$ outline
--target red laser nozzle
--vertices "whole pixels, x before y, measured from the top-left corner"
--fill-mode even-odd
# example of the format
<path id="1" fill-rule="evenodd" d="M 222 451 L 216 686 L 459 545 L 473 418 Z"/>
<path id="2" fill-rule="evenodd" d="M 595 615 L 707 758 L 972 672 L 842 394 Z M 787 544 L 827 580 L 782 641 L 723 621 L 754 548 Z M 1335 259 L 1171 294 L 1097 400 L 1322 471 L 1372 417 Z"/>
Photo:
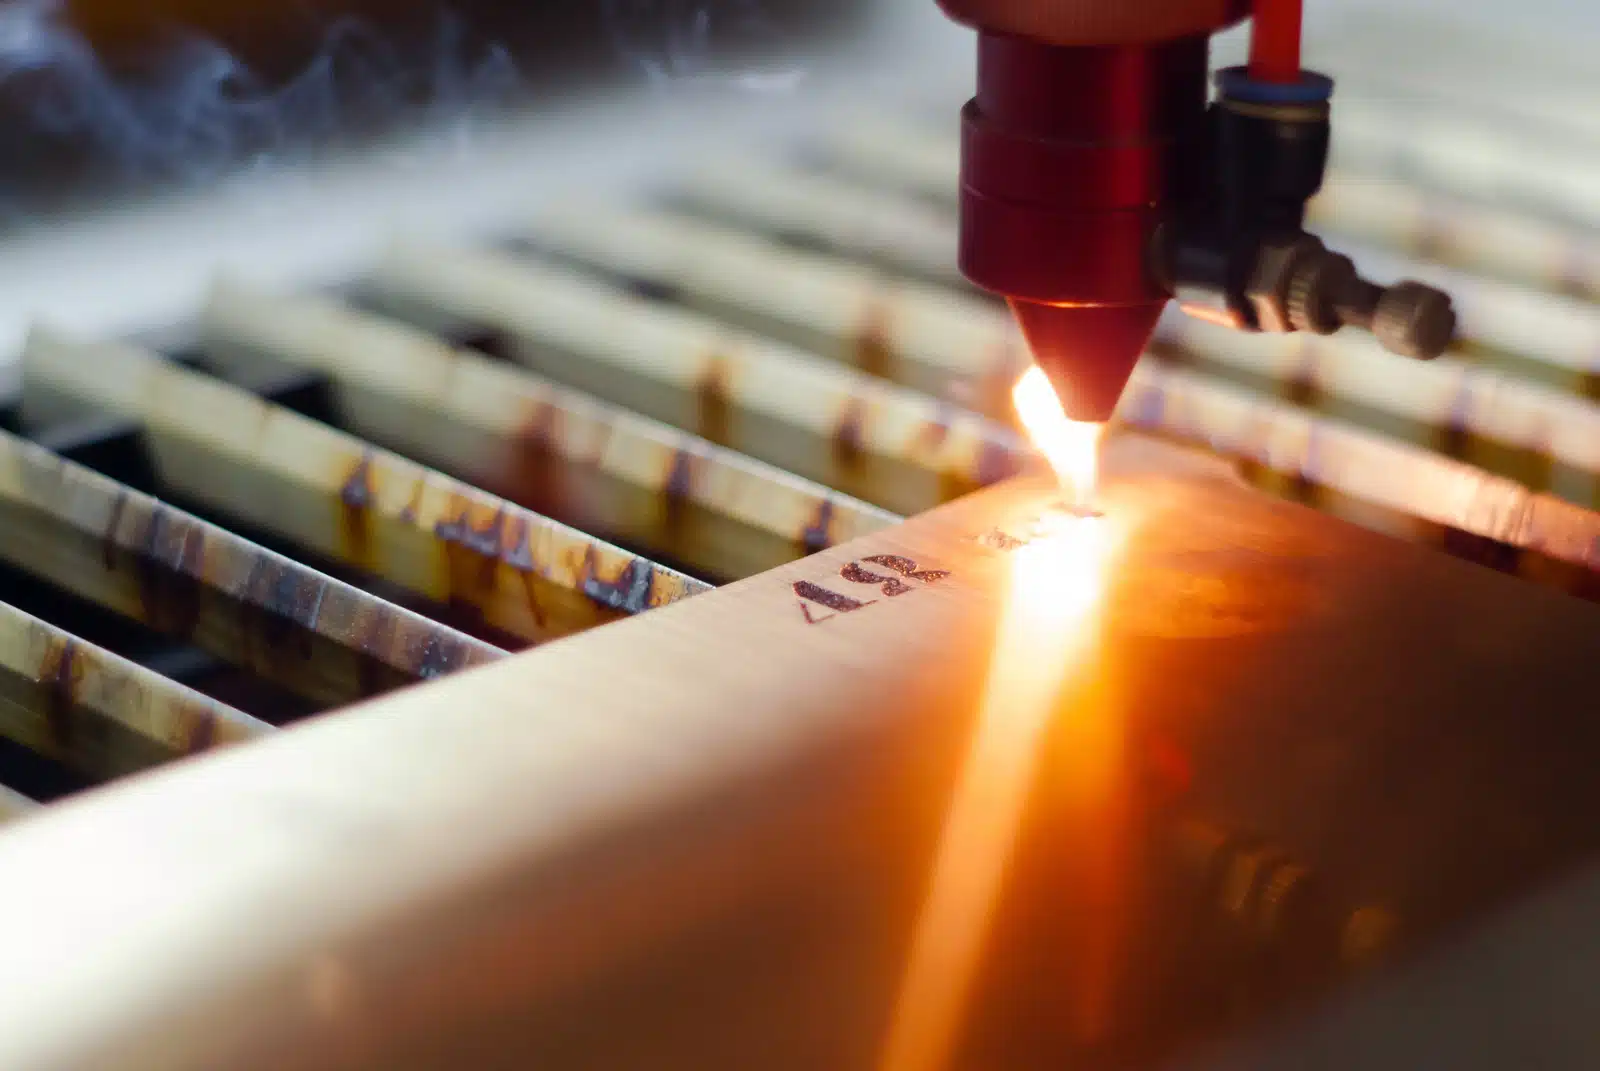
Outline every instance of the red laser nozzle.
<path id="1" fill-rule="evenodd" d="M 1169 295 L 1151 268 L 1154 237 L 1167 204 L 1194 170 L 1182 165 L 1203 137 L 1208 40 L 1203 36 L 1136 45 L 1073 47 L 980 30 L 977 95 L 963 110 L 960 267 L 972 282 L 1009 300 L 1025 336 L 1072 419 L 1101 422 L 1109 417 Z"/>

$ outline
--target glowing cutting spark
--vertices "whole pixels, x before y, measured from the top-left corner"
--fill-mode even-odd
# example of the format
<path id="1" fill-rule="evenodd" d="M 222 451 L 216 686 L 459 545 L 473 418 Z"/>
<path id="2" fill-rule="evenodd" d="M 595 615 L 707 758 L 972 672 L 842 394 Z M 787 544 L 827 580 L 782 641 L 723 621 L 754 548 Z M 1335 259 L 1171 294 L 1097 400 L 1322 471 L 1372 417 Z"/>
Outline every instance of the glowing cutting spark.
<path id="1" fill-rule="evenodd" d="M 1065 414 L 1052 386 L 1042 370 L 1035 365 L 1024 373 L 1013 389 L 1013 400 L 1019 416 L 1035 445 L 1044 455 L 1064 487 L 1068 488 L 1080 503 L 1086 504 L 1094 498 L 1097 474 L 1099 445 L 1104 425 L 1070 420 Z"/>

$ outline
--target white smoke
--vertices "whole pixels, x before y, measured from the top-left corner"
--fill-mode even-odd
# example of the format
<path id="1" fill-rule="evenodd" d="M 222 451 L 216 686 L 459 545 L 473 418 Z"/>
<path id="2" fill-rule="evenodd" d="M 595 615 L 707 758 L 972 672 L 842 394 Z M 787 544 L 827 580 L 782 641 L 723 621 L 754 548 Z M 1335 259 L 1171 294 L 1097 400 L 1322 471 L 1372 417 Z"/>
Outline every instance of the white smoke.
<path id="1" fill-rule="evenodd" d="M 742 69 L 722 70 L 716 66 L 713 33 L 722 38 L 763 45 L 775 43 L 779 30 L 763 11 L 759 0 L 602 0 L 605 21 L 615 47 L 623 57 L 655 83 L 684 82 L 725 85 L 755 93 L 789 93 L 805 79 L 805 71 L 790 65 L 771 70 Z"/>
<path id="2" fill-rule="evenodd" d="M 138 181 L 207 181 L 225 173 L 305 151 L 415 109 L 438 124 L 460 123 L 508 98 L 518 81 L 515 65 L 500 47 L 473 45 L 458 20 L 442 15 L 435 39 L 423 48 L 400 48 L 354 19 L 330 25 L 315 55 L 293 78 L 271 85 L 219 42 L 196 36 L 183 38 L 152 57 L 137 76 L 114 73 L 68 20 L 62 0 L 8 0 L 0 5 L 0 107 L 6 111 L 7 138 L 24 152 L 50 147 L 82 159 L 86 168 L 105 178 Z"/>

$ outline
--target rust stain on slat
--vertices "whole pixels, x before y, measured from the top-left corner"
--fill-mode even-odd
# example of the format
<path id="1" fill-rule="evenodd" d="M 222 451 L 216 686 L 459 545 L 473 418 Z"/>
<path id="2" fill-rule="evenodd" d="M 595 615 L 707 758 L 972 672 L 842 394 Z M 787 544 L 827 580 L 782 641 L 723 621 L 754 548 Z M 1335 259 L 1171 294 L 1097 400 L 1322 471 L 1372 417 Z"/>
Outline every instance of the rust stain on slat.
<path id="1" fill-rule="evenodd" d="M 696 430 L 700 437 L 722 446 L 729 446 L 731 441 L 732 407 L 729 395 L 729 370 L 725 358 L 711 354 L 706 360 L 705 368 L 696 386 L 697 413 L 696 418 Z"/>
<path id="2" fill-rule="evenodd" d="M 374 521 L 371 508 L 377 498 L 373 484 L 373 458 L 370 450 L 364 452 L 348 473 L 340 488 L 340 523 L 343 549 L 349 561 L 359 566 L 369 568 L 374 567 Z"/>
<path id="3" fill-rule="evenodd" d="M 147 516 L 142 550 L 135 559 L 139 595 L 145 620 L 158 630 L 184 639 L 192 636 L 200 619 L 205 545 L 204 533 L 197 525 L 158 502 L 154 502 Z"/>
<path id="4" fill-rule="evenodd" d="M 410 525 L 414 525 L 418 522 L 423 497 L 425 492 L 425 482 L 419 479 L 414 485 L 412 492 L 406 504 L 401 510 L 398 516 L 401 522 Z"/>
<path id="5" fill-rule="evenodd" d="M 818 504 L 815 512 L 809 523 L 802 529 L 800 543 L 805 554 L 812 554 L 832 546 L 834 542 L 833 528 L 836 514 L 834 502 L 828 498 L 823 498 Z"/>
<path id="6" fill-rule="evenodd" d="M 107 523 L 102 536 L 102 557 L 106 570 L 111 571 L 116 568 L 118 559 L 118 530 L 128 503 L 129 490 L 119 485 L 111 506 Z"/>
<path id="7" fill-rule="evenodd" d="M 940 401 L 935 418 L 922 424 L 913 440 L 913 451 L 930 456 L 936 455 L 949 438 L 950 430 L 948 403 Z"/>
<path id="8" fill-rule="evenodd" d="M 506 493 L 513 500 L 526 507 L 547 515 L 558 514 L 565 505 L 568 493 L 565 458 L 560 451 L 562 410 L 552 402 L 542 401 L 536 405 L 511 438 L 505 475 Z"/>
<path id="9" fill-rule="evenodd" d="M 319 576 L 274 556 L 256 553 L 242 595 L 247 611 L 244 616 L 246 639 L 258 638 L 270 665 L 280 659 L 293 658 L 308 661 L 314 657 L 318 618 L 325 591 L 325 581 Z"/>
<path id="10" fill-rule="evenodd" d="M 45 714 L 51 738 L 60 747 L 68 746 L 74 734 L 74 712 L 78 704 L 78 694 L 84 671 L 78 644 L 69 637 L 52 632 L 47 634 L 46 648 L 37 668 L 36 678 L 45 691 Z"/>
<path id="11" fill-rule="evenodd" d="M 857 473 L 865 462 L 865 431 L 866 407 L 862 400 L 852 397 L 845 404 L 832 437 L 832 445 L 835 462 L 847 472 Z"/>
<path id="12" fill-rule="evenodd" d="M 449 568 L 449 598 L 452 605 L 478 608 L 482 591 L 493 590 L 497 568 L 500 561 L 505 517 L 503 504 L 492 509 L 458 492 L 451 495 L 446 512 L 447 519 L 435 522 L 434 535 L 443 544 Z"/>
<path id="13" fill-rule="evenodd" d="M 685 523 L 689 507 L 695 496 L 695 483 L 698 457 L 689 448 L 681 446 L 671 456 L 663 481 L 663 521 L 670 537 L 678 534 Z"/>
<path id="14" fill-rule="evenodd" d="M 364 613 L 358 626 L 359 636 L 359 649 L 364 657 L 358 659 L 358 686 L 363 696 L 375 696 L 391 690 L 402 677 L 393 668 L 389 657 L 397 624 L 397 615 L 380 603 Z"/>
<path id="15" fill-rule="evenodd" d="M 538 596 L 539 574 L 531 552 L 529 519 L 519 516 L 505 529 L 502 559 L 519 575 L 523 585 L 525 600 L 537 626 L 542 630 L 547 627 L 547 615 Z"/>
<path id="16" fill-rule="evenodd" d="M 863 372 L 882 379 L 893 379 L 891 373 L 897 356 L 890 341 L 890 317 L 887 308 L 879 302 L 871 302 L 864 312 L 861 323 L 853 339 L 852 352 L 853 363 Z"/>
<path id="17" fill-rule="evenodd" d="M 190 755 L 211 749 L 217 745 L 217 711 L 208 701 L 185 699 L 173 711 L 179 727 L 176 744 L 181 754 Z"/>
<path id="18" fill-rule="evenodd" d="M 580 588 L 585 595 L 600 606 L 632 614 L 641 613 L 654 605 L 659 594 L 657 588 L 661 578 L 651 563 L 639 558 L 632 558 L 613 576 L 608 577 L 602 572 L 600 556 L 593 546 L 585 548 L 582 565 Z"/>

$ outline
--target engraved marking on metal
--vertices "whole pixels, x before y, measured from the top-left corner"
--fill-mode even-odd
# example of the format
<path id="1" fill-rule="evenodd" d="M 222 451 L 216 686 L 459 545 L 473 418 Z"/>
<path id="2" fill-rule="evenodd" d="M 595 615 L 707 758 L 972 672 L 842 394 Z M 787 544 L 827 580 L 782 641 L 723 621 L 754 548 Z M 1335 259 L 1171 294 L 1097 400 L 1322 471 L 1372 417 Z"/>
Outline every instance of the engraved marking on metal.
<path id="1" fill-rule="evenodd" d="M 792 591 L 802 600 L 799 604 L 807 624 L 819 624 L 843 613 L 850 613 L 874 604 L 876 600 L 861 601 L 831 591 L 816 584 L 806 581 L 799 581 L 792 584 Z M 808 600 L 835 612 L 821 617 L 814 617 L 810 609 L 806 604 Z"/>

